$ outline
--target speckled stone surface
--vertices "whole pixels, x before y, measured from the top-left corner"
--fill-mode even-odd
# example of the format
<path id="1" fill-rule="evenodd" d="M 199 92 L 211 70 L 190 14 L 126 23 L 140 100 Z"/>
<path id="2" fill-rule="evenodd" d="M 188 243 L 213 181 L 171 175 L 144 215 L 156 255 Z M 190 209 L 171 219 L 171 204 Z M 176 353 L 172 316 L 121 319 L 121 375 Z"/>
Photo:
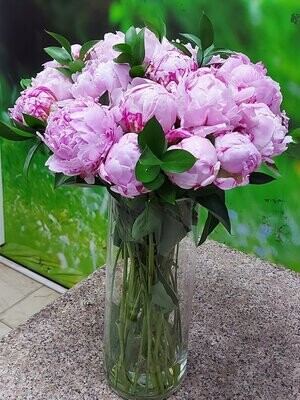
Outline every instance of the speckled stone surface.
<path id="1" fill-rule="evenodd" d="M 191 330 L 188 374 L 182 388 L 169 400 L 300 400 L 300 275 L 249 256 L 208 240 L 199 250 L 196 285 L 194 296 L 193 318 Z M 119 400 L 106 385 L 103 373 L 102 346 L 104 303 L 104 270 L 99 270 L 87 279 L 13 331 L 0 344 L 0 400 Z"/>

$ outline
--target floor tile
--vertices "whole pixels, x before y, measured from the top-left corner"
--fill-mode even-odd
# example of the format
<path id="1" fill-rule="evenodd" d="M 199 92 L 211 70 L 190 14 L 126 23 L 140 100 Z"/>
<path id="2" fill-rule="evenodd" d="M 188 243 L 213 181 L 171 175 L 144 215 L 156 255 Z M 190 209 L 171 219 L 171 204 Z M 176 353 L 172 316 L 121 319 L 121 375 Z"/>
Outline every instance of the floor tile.
<path id="1" fill-rule="evenodd" d="M 60 294 L 42 285 L 42 287 L 30 294 L 25 298 L 7 310 L 0 314 L 0 321 L 1 321 L 10 327 L 13 328 L 21 323 L 26 321 L 29 317 L 39 311 L 48 304 L 55 300 Z"/>
<path id="2" fill-rule="evenodd" d="M 0 322 L 0 339 L 10 332 L 11 330 L 11 328 L 4 324 Z"/>
<path id="3" fill-rule="evenodd" d="M 42 286 L 41 284 L 14 270 L 13 269 L 2 264 L 0 264 L 0 313 L 7 309 L 19 301 L 32 292 L 36 290 Z"/>

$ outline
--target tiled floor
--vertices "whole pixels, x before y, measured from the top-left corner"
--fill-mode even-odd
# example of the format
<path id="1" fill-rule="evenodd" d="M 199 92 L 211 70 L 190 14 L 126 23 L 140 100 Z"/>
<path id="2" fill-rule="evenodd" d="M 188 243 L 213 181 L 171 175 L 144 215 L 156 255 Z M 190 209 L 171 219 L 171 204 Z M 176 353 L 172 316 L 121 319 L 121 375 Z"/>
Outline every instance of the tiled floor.
<path id="1" fill-rule="evenodd" d="M 55 291 L 4 265 L 0 263 L 0 339 L 18 325 L 27 320 L 30 316 L 34 314 L 51 302 L 57 298 L 60 294 Z"/>

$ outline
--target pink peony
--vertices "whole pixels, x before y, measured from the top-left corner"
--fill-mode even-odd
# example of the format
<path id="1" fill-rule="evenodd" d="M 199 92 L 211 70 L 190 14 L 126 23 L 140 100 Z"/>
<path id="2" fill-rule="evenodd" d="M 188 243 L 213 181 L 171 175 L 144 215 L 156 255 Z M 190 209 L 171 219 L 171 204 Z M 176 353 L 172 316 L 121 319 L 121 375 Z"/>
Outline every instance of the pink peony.
<path id="1" fill-rule="evenodd" d="M 249 58 L 242 54 L 236 54 L 229 57 L 215 73 L 216 77 L 228 85 L 232 85 L 236 90 L 235 99 L 239 104 L 243 102 L 252 103 L 264 103 L 276 114 L 280 114 L 280 107 L 282 100 L 282 96 L 279 84 L 266 75 L 267 71 L 263 64 L 261 63 L 254 64 L 250 62 Z"/>
<path id="2" fill-rule="evenodd" d="M 179 99 L 179 115 L 181 119 L 181 126 L 185 128 L 198 129 L 207 126 L 226 126 L 227 130 L 236 125 L 240 118 L 237 113 L 238 109 L 233 99 L 233 93 L 226 85 L 209 72 L 207 67 L 191 73 L 180 81 L 177 92 Z M 202 134 L 207 134 L 204 130 Z"/>
<path id="3" fill-rule="evenodd" d="M 94 60 L 96 59 L 101 62 L 104 62 L 111 61 L 115 58 L 121 53 L 115 50 L 114 51 L 113 46 L 120 43 L 124 43 L 125 37 L 124 33 L 117 31 L 119 32 L 113 33 L 107 33 L 104 35 L 104 39 L 99 41 L 90 51 L 90 58 Z"/>
<path id="4" fill-rule="evenodd" d="M 74 100 L 69 102 L 62 108 L 58 108 L 50 114 L 44 138 L 44 142 L 51 150 L 54 154 L 48 159 L 46 165 L 48 165 L 50 170 L 63 173 L 70 176 L 79 175 L 89 183 L 93 182 L 101 161 L 105 158 L 111 146 L 121 137 L 122 133 L 121 128 L 117 126 L 117 117 L 114 109 L 110 110 L 108 108 L 91 101 L 84 101 Z"/>
<path id="5" fill-rule="evenodd" d="M 287 144 L 292 141 L 292 137 L 287 135 L 288 130 L 286 125 L 287 121 L 278 116 L 272 113 L 272 111 L 264 104 L 260 103 L 258 104 L 244 104 L 240 106 L 241 124 L 243 129 L 251 138 L 252 142 L 256 147 L 260 153 L 264 161 L 271 161 L 271 158 L 284 152 L 287 148 Z"/>
<path id="6" fill-rule="evenodd" d="M 97 99 L 107 91 L 108 91 L 110 97 L 115 89 L 119 89 L 126 90 L 131 79 L 129 75 L 129 65 L 118 64 L 113 61 L 104 62 L 100 62 L 97 60 L 88 61 L 81 73 L 76 75 L 74 84 L 71 89 L 71 92 L 76 99 L 85 98 L 89 97 L 93 99 Z"/>
<path id="7" fill-rule="evenodd" d="M 183 139 L 193 136 L 193 133 L 190 131 L 186 129 L 182 128 L 176 128 L 178 129 L 173 129 L 167 132 L 166 136 L 165 134 L 167 140 L 169 144 L 176 144 L 182 140 Z"/>
<path id="8" fill-rule="evenodd" d="M 46 121 L 49 115 L 51 107 L 57 100 L 53 92 L 46 87 L 40 86 L 35 88 L 29 87 L 21 92 L 21 96 L 17 100 L 13 108 L 9 109 L 10 117 L 16 121 L 20 123 L 25 124 L 23 114 L 27 114 L 44 121 Z"/>
<path id="9" fill-rule="evenodd" d="M 119 104 L 122 114 L 122 123 L 127 131 L 135 132 L 137 133 L 142 130 L 145 125 L 154 115 L 163 128 L 164 132 L 168 132 L 172 128 L 176 121 L 177 117 L 177 107 L 176 100 L 173 94 L 169 93 L 164 87 L 147 79 L 135 78 L 132 82 L 132 87 L 128 90 L 125 93 Z"/>
<path id="10" fill-rule="evenodd" d="M 241 186 L 249 183 L 249 177 L 250 173 L 256 170 L 260 165 L 262 160 L 259 152 L 251 141 L 249 136 L 236 132 L 230 132 L 216 137 L 215 142 L 215 146 L 218 158 L 221 164 L 221 170 L 217 180 L 215 182 L 216 185 L 223 189 L 230 189 L 237 186 Z"/>
<path id="11" fill-rule="evenodd" d="M 121 139 L 111 147 L 106 159 L 100 166 L 99 173 L 100 177 L 109 183 L 112 184 L 111 189 L 125 197 L 133 197 L 149 192 L 142 184 L 135 179 L 135 166 L 141 154 L 141 151 L 138 145 L 136 133 L 127 133 L 121 137 Z"/>
<path id="12" fill-rule="evenodd" d="M 198 69 L 196 62 L 191 58 L 175 49 L 162 52 L 155 57 L 151 62 L 147 70 L 147 77 L 154 81 L 159 83 L 168 88 L 169 83 L 172 82 L 179 83 L 179 81 L 182 77 L 190 72 L 195 71 Z"/>
<path id="13" fill-rule="evenodd" d="M 179 144 L 170 146 L 169 150 L 176 149 L 183 149 L 188 151 L 196 157 L 197 161 L 191 169 L 183 173 L 169 173 L 167 174 L 170 180 L 175 184 L 184 189 L 197 189 L 200 187 L 206 186 L 212 183 L 215 179 L 218 173 L 220 167 L 220 163 L 218 160 L 216 151 L 212 143 L 208 139 L 197 136 L 193 136 L 182 140 Z"/>
<path id="14" fill-rule="evenodd" d="M 50 89 L 54 94 L 58 101 L 69 99 L 73 98 L 70 91 L 72 85 L 72 81 L 56 69 L 51 67 L 49 67 L 38 73 L 36 77 L 32 79 L 32 87 L 44 86 Z"/>

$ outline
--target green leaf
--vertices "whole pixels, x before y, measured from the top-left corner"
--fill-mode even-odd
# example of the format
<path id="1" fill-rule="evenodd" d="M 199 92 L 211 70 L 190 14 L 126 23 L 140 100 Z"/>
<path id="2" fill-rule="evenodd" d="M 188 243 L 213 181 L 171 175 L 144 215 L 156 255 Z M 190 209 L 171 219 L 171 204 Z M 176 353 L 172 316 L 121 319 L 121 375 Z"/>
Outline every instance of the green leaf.
<path id="1" fill-rule="evenodd" d="M 58 62 L 63 65 L 67 65 L 72 59 L 70 55 L 65 49 L 58 47 L 46 47 L 48 48 L 44 48 L 44 51 L 51 57 Z"/>
<path id="2" fill-rule="evenodd" d="M 91 40 L 85 43 L 84 43 L 80 50 L 79 57 L 82 61 L 84 59 L 86 55 L 99 41 L 100 40 Z"/>
<path id="3" fill-rule="evenodd" d="M 173 289 L 168 282 L 165 277 L 164 274 L 161 273 L 160 268 L 157 268 L 157 270 L 158 278 L 163 285 L 165 290 L 167 294 L 171 297 L 172 301 L 175 305 L 177 308 L 179 305 L 179 300 L 178 295 Z"/>
<path id="4" fill-rule="evenodd" d="M 129 54 L 125 53 L 121 53 L 119 56 L 114 59 L 114 60 L 116 63 L 125 64 L 131 64 L 132 60 L 132 56 Z"/>
<path id="5" fill-rule="evenodd" d="M 62 173 L 55 173 L 55 177 L 54 186 L 55 189 L 62 186 L 70 186 L 87 187 L 91 187 L 92 185 L 93 184 L 88 184 L 84 179 L 79 176 L 67 176 Z M 107 184 L 103 182 L 100 178 L 95 178 L 95 182 L 92 186 L 106 186 Z"/>
<path id="6" fill-rule="evenodd" d="M 274 163 L 268 162 L 266 160 L 265 164 L 268 169 L 273 172 L 273 173 L 276 177 L 280 177 L 281 175 L 279 170 L 275 163 L 274 161 Z"/>
<path id="7" fill-rule="evenodd" d="M 33 133 L 27 132 L 20 129 L 16 128 L 12 125 L 8 125 L 8 124 L 2 121 L 0 121 L 0 137 L 13 141 L 22 141 L 32 139 L 36 137 L 37 136 Z"/>
<path id="8" fill-rule="evenodd" d="M 267 174 L 260 172 L 254 172 L 250 174 L 249 181 L 250 184 L 264 184 L 269 183 L 275 180 L 275 178 Z"/>
<path id="9" fill-rule="evenodd" d="M 191 42 L 197 46 L 202 49 L 202 46 L 201 39 L 196 36 L 196 35 L 184 33 L 180 33 L 180 35 L 184 37 Z"/>
<path id="10" fill-rule="evenodd" d="M 213 26 L 209 18 L 204 14 L 203 13 L 200 23 L 200 36 L 203 48 L 204 49 L 205 49 L 212 45 L 214 41 L 214 33 Z"/>
<path id="11" fill-rule="evenodd" d="M 296 141 L 299 141 L 300 139 L 300 128 L 295 128 L 297 129 L 294 129 L 290 131 L 289 130 L 289 135 L 293 137 L 292 138 Z"/>
<path id="12" fill-rule="evenodd" d="M 145 38 L 144 40 L 145 30 L 143 29 L 138 33 L 137 38 L 135 44 L 132 48 L 132 52 L 134 65 L 140 65 L 144 62 L 145 54 Z"/>
<path id="13" fill-rule="evenodd" d="M 63 67 L 56 67 L 56 69 L 68 78 L 71 78 L 72 74 L 72 73 L 69 68 Z"/>
<path id="14" fill-rule="evenodd" d="M 203 58 L 202 65 L 205 66 L 210 62 L 213 56 L 212 54 L 209 54 Z"/>
<path id="15" fill-rule="evenodd" d="M 59 34 L 53 32 L 47 31 L 46 32 L 46 33 L 53 37 L 57 42 L 61 44 L 62 47 L 71 55 L 72 55 L 71 49 L 71 45 L 69 41 L 63 36 Z"/>
<path id="16" fill-rule="evenodd" d="M 131 55 L 132 51 L 131 46 L 129 44 L 125 43 L 120 43 L 115 45 L 114 44 L 113 49 L 116 51 L 118 51 L 129 54 Z"/>
<path id="17" fill-rule="evenodd" d="M 164 36 L 165 38 L 166 34 L 166 26 L 162 18 L 158 16 L 152 16 L 150 19 L 148 16 L 147 20 L 144 20 L 145 26 L 151 30 L 158 38 L 160 41 L 161 42 Z"/>
<path id="18" fill-rule="evenodd" d="M 198 48 L 197 54 L 196 58 L 197 56 L 197 63 L 199 67 L 202 66 L 203 60 L 203 52 L 201 48 Z"/>
<path id="19" fill-rule="evenodd" d="M 145 67 L 142 65 L 137 65 L 130 68 L 129 74 L 131 78 L 138 77 L 144 77 L 145 75 Z"/>
<path id="20" fill-rule="evenodd" d="M 30 165 L 34 155 L 38 149 L 43 143 L 41 140 L 38 140 L 29 150 L 26 157 L 23 168 L 23 172 L 26 177 L 27 178 L 28 178 L 28 174 L 29 168 Z"/>
<path id="21" fill-rule="evenodd" d="M 170 42 L 178 49 L 183 53 L 188 56 L 191 57 L 192 57 L 192 53 L 188 50 L 184 44 L 174 41 Z"/>
<path id="22" fill-rule="evenodd" d="M 164 184 L 159 188 L 157 192 L 160 198 L 166 202 L 166 203 L 175 204 L 176 200 L 176 187 L 167 179 L 165 179 Z"/>
<path id="23" fill-rule="evenodd" d="M 137 36 L 136 29 L 132 26 L 126 31 L 125 36 L 125 43 L 129 45 L 132 49 L 133 48 L 135 44 L 137 39 Z"/>
<path id="24" fill-rule="evenodd" d="M 26 124 L 30 127 L 37 130 L 40 129 L 45 129 L 46 125 L 45 122 L 39 119 L 27 114 L 23 114 L 23 117 Z"/>
<path id="25" fill-rule="evenodd" d="M 221 198 L 220 194 L 211 194 L 211 195 L 200 197 L 202 196 L 196 197 L 196 201 L 201 205 L 204 207 L 220 221 L 229 233 L 230 233 L 231 229 L 230 219 L 229 217 L 227 208 L 225 202 L 225 197 Z M 225 195 L 223 191 L 222 192 L 223 197 Z"/>
<path id="26" fill-rule="evenodd" d="M 152 303 L 160 307 L 165 313 L 169 313 L 175 309 L 178 308 L 178 298 L 177 300 L 177 304 L 175 304 L 171 297 L 168 294 L 162 282 L 160 280 L 159 282 L 152 286 L 151 290 L 152 296 L 151 301 L 152 299 Z"/>
<path id="27" fill-rule="evenodd" d="M 218 225 L 219 224 L 219 220 L 211 213 L 208 210 L 208 215 L 202 232 L 201 237 L 199 241 L 198 246 L 204 243 L 206 239 L 214 230 Z"/>
<path id="28" fill-rule="evenodd" d="M 164 174 L 160 173 L 159 174 L 153 181 L 152 181 L 148 183 L 144 183 L 144 186 L 148 189 L 152 191 L 159 189 L 164 183 L 166 178 Z"/>
<path id="29" fill-rule="evenodd" d="M 132 227 L 132 237 L 138 241 L 149 234 L 154 232 L 160 225 L 161 216 L 159 210 L 150 203 L 146 205 L 145 209 L 142 212 L 136 219 Z"/>
<path id="30" fill-rule="evenodd" d="M 69 177 L 66 176 L 62 173 L 55 173 L 54 186 L 55 189 L 63 185 L 64 183 Z"/>
<path id="31" fill-rule="evenodd" d="M 20 84 L 20 85 L 24 90 L 31 85 L 31 79 L 21 79 Z"/>
<path id="32" fill-rule="evenodd" d="M 286 152 L 286 155 L 291 158 L 298 160 L 300 160 L 300 143 L 290 143 L 288 148 Z"/>
<path id="33" fill-rule="evenodd" d="M 146 146 L 139 159 L 139 162 L 143 165 L 148 166 L 159 165 L 163 162 L 158 158 L 156 157 L 154 153 L 150 150 L 148 146 Z"/>
<path id="34" fill-rule="evenodd" d="M 159 158 L 161 158 L 166 149 L 167 144 L 163 130 L 160 124 L 154 116 L 146 124 L 143 129 L 138 135 L 138 143 L 142 151 L 144 150 L 146 146 Z"/>
<path id="35" fill-rule="evenodd" d="M 185 150 L 179 149 L 173 149 L 175 150 L 170 150 L 165 153 L 162 158 L 162 162 L 161 167 L 165 172 L 174 173 L 181 173 L 186 171 L 190 169 L 195 164 L 196 160 L 196 158 L 189 152 Z"/>
<path id="36" fill-rule="evenodd" d="M 71 74 L 82 71 L 82 70 L 85 65 L 85 64 L 82 60 L 78 59 L 79 60 L 75 60 L 71 62 L 70 62 L 68 66 L 71 73 Z"/>
<path id="37" fill-rule="evenodd" d="M 102 106 L 103 105 L 109 106 L 110 102 L 109 95 L 108 91 L 105 91 L 99 98 L 99 102 Z"/>
<path id="38" fill-rule="evenodd" d="M 138 161 L 135 168 L 135 175 L 136 179 L 140 182 L 145 183 L 151 182 L 156 178 L 160 171 L 160 167 L 158 166 L 149 166 L 143 165 Z"/>

